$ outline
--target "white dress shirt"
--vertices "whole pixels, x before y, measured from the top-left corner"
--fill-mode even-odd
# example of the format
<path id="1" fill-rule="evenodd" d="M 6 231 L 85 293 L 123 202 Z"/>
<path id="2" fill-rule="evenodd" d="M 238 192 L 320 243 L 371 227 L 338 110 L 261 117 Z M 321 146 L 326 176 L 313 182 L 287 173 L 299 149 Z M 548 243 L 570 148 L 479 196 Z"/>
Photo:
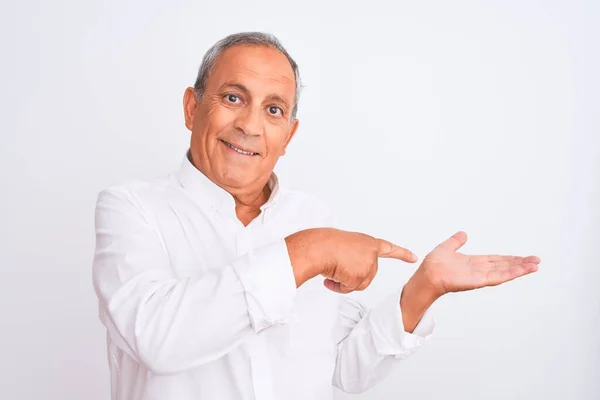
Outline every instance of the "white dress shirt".
<path id="1" fill-rule="evenodd" d="M 284 237 L 301 230 L 331 225 L 332 216 L 323 203 L 307 195 L 282 188 L 273 173 L 269 183 L 272 193 L 258 216 L 246 227 L 236 218 L 234 198 L 206 177 L 185 158 L 179 171 L 160 179 L 115 185 L 99 193 L 96 209 L 96 249 L 93 266 L 94 287 L 99 300 L 100 318 L 107 330 L 108 358 L 111 376 L 112 400 L 331 400 L 334 386 L 346 392 L 362 392 L 387 376 L 394 364 L 416 350 L 432 333 L 435 323 L 427 311 L 412 334 L 404 332 L 399 302 L 401 289 L 370 310 L 351 298 L 325 289 L 322 277 L 315 277 L 297 289 Z"/>

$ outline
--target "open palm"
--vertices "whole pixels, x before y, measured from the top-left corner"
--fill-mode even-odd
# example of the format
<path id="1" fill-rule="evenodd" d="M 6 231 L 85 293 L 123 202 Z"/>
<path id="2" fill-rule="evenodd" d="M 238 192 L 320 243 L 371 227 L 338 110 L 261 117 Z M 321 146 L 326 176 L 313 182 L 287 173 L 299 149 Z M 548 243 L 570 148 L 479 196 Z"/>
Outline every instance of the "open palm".
<path id="1" fill-rule="evenodd" d="M 426 256 L 420 268 L 437 291 L 442 294 L 452 292 L 471 290 L 488 286 L 495 286 L 533 272 L 537 271 L 540 258 L 533 256 L 524 257 L 500 255 L 466 255 L 456 251 L 467 242 L 467 235 L 463 232 L 459 232 L 439 245 Z"/>

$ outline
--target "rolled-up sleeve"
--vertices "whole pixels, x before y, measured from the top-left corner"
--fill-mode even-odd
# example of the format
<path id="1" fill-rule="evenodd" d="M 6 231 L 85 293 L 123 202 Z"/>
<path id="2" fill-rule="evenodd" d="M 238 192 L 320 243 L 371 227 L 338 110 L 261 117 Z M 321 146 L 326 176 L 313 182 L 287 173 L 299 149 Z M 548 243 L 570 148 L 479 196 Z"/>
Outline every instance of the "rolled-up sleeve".
<path id="1" fill-rule="evenodd" d="M 346 335 L 339 341 L 333 384 L 344 392 L 353 393 L 360 393 L 370 388 L 387 376 L 391 371 L 394 364 L 407 357 L 421 347 L 424 343 L 433 333 L 436 321 L 428 309 L 412 333 L 405 332 L 400 306 L 401 291 L 391 294 L 376 306 L 369 310 L 361 303 L 350 297 L 345 297 L 341 303 L 340 310 L 340 332 Z"/>
<path id="2" fill-rule="evenodd" d="M 250 322 L 253 328 L 257 332 L 274 325 L 288 323 L 293 316 L 293 307 L 296 291 L 295 279 L 285 240 L 279 240 L 257 251 L 253 251 L 233 263 L 233 267 L 236 272 L 243 287 Z"/>
<path id="3" fill-rule="evenodd" d="M 373 308 L 367 316 L 368 325 L 374 345 L 378 354 L 393 356 L 398 359 L 403 359 L 422 346 L 425 341 L 432 335 L 435 325 L 435 321 L 429 309 L 428 309 L 412 333 L 406 332 L 404 328 L 402 314 L 400 310 L 400 293 L 394 293 L 388 297 L 376 307 Z"/>

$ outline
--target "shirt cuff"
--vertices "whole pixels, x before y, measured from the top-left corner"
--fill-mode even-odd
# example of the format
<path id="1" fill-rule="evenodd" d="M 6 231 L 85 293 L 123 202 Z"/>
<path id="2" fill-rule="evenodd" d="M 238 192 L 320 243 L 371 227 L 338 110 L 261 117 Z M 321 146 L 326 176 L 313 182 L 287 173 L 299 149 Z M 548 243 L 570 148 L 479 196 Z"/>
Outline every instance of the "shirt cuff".
<path id="1" fill-rule="evenodd" d="M 293 308 L 296 291 L 295 279 L 285 240 L 281 239 L 271 244 L 250 252 L 243 257 L 233 262 L 233 266 L 244 289 L 250 321 L 253 329 L 257 332 L 274 325 L 285 324 L 294 320 L 294 312 Z"/>
<path id="2" fill-rule="evenodd" d="M 395 292 L 374 308 L 369 313 L 369 322 L 374 344 L 379 354 L 393 356 L 398 359 L 402 359 L 407 357 L 423 345 L 426 340 L 432 335 L 435 327 L 435 319 L 429 309 L 425 313 L 412 333 L 405 332 L 400 305 L 400 299 L 402 291 L 399 293 Z"/>

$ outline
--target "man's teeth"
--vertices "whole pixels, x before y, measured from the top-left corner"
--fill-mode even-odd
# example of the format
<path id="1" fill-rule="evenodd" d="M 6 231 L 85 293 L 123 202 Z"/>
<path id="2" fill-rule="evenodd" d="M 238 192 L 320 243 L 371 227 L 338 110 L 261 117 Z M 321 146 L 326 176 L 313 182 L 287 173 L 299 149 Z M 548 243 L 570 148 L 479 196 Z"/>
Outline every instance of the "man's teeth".
<path id="1" fill-rule="evenodd" d="M 248 155 L 256 155 L 259 153 L 245 151 L 237 148 L 235 147 L 229 143 L 224 141 L 225 144 L 232 149 L 241 154 Z"/>

